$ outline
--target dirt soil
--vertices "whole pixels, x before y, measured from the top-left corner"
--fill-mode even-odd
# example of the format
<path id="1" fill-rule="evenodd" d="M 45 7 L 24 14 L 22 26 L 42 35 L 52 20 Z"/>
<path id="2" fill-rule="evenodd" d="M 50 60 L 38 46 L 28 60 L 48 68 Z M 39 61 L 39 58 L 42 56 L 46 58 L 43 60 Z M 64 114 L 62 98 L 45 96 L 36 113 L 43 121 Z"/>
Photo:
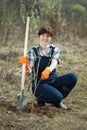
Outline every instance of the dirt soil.
<path id="1" fill-rule="evenodd" d="M 67 110 L 67 112 L 71 111 L 71 108 L 66 109 L 68 110 L 61 109 L 61 110 L 58 108 L 54 106 L 50 105 L 42 107 L 39 107 L 33 104 L 28 103 L 25 107 L 18 109 L 17 110 L 17 106 L 14 106 L 9 103 L 5 102 L 0 102 L 0 106 L 3 107 L 4 107 L 9 111 L 11 111 L 17 114 L 21 112 L 20 111 L 24 113 L 26 113 L 31 114 L 29 113 L 38 114 L 40 116 L 46 115 L 48 117 L 52 117 L 59 114 L 60 113 L 65 113 Z"/>

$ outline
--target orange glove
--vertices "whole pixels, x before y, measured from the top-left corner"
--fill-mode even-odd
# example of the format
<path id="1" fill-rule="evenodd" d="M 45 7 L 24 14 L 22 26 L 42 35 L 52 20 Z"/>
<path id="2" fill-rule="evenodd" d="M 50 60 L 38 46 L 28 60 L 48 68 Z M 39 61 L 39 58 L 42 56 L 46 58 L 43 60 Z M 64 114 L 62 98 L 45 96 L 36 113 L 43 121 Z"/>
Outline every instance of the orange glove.
<path id="1" fill-rule="evenodd" d="M 41 75 L 41 79 L 44 80 L 48 79 L 51 72 L 51 69 L 48 67 L 46 67 L 44 71 L 43 71 Z"/>
<path id="2" fill-rule="evenodd" d="M 31 69 L 28 65 L 28 56 L 22 56 L 20 59 L 20 63 L 21 65 L 26 64 L 26 68 L 25 69 L 26 71 L 30 71 Z"/>

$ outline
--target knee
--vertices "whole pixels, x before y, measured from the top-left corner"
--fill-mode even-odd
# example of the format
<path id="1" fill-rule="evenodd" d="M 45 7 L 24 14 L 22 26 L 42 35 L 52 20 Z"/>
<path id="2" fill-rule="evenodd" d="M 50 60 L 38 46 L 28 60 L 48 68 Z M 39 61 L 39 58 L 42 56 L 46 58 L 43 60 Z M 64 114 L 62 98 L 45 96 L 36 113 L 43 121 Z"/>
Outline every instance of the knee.
<path id="1" fill-rule="evenodd" d="M 78 78 L 77 74 L 73 73 L 72 72 L 70 76 L 72 83 L 74 87 L 77 82 Z"/>

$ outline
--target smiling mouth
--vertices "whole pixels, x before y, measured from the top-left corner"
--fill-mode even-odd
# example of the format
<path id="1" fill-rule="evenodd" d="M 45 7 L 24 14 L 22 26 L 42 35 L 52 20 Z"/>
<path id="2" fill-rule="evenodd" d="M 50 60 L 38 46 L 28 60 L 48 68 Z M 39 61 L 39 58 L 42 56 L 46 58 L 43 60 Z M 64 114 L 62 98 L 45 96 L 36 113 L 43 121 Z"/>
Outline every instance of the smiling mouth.
<path id="1" fill-rule="evenodd" d="M 44 42 L 48 42 L 48 40 L 41 40 Z"/>

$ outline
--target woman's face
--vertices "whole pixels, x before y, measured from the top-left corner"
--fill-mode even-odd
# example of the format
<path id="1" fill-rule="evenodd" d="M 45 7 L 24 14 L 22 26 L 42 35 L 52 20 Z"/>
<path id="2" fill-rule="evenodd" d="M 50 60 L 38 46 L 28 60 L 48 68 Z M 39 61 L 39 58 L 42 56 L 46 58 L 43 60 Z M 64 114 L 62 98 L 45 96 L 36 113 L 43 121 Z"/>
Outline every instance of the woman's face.
<path id="1" fill-rule="evenodd" d="M 43 34 L 41 34 L 39 38 L 40 42 L 40 46 L 43 48 L 46 48 L 50 43 L 52 38 L 49 34 L 45 33 Z"/>

